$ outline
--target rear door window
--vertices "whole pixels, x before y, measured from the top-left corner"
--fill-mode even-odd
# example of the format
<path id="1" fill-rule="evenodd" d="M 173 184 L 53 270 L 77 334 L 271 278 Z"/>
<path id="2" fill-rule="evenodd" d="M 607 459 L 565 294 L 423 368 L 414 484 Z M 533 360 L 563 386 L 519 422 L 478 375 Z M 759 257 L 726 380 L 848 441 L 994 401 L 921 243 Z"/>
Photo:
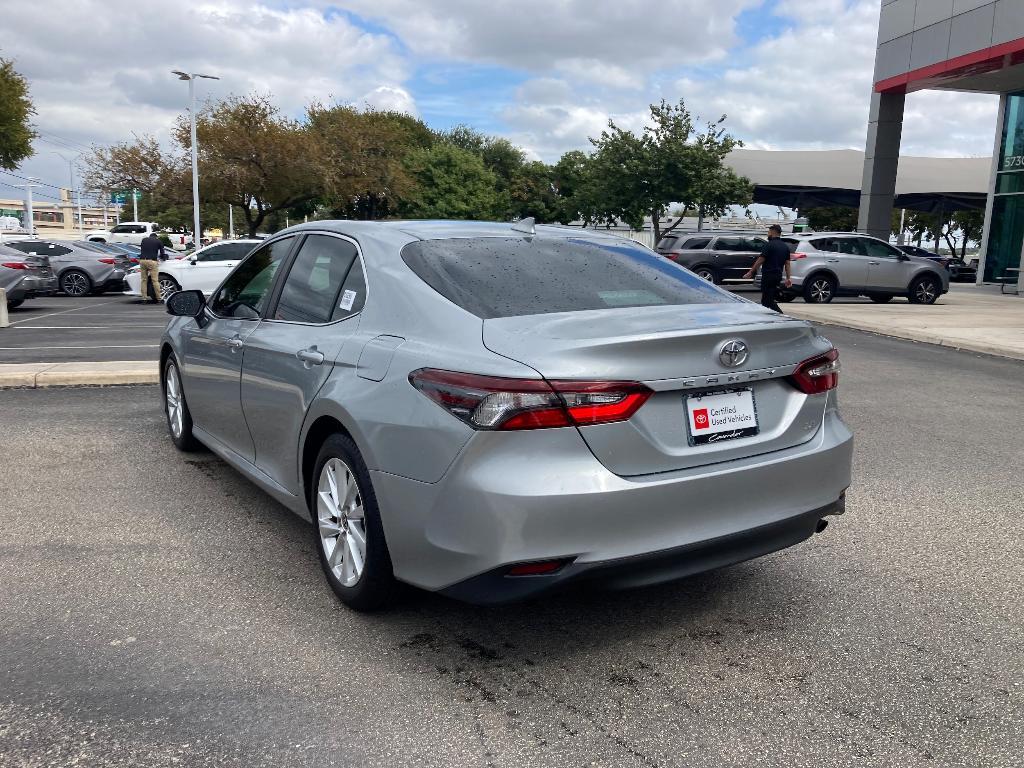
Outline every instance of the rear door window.
<path id="1" fill-rule="evenodd" d="M 352 310 L 356 296 L 351 293 L 343 297 L 343 286 L 350 271 L 359 256 L 356 247 L 351 241 L 324 235 L 310 235 L 304 241 L 285 279 L 273 319 L 302 323 L 323 324 L 339 317 L 335 311 L 344 305 L 346 310 Z"/>
<path id="2" fill-rule="evenodd" d="M 668 260 L 629 241 L 616 242 L 581 237 L 565 238 L 464 238 L 417 241 L 404 247 L 401 256 L 410 269 L 445 298 L 482 319 L 552 313 L 661 305 L 719 304 L 742 301 Z"/>
<path id="3" fill-rule="evenodd" d="M 707 248 L 711 240 L 710 238 L 692 238 L 684 242 L 683 249 L 690 250 L 701 250 Z"/>
<path id="4" fill-rule="evenodd" d="M 873 258 L 889 258 L 893 259 L 901 256 L 902 252 L 895 247 L 881 241 L 870 238 L 858 238 L 859 242 L 867 255 Z"/>
<path id="5" fill-rule="evenodd" d="M 737 237 L 720 237 L 716 242 L 714 246 L 714 250 L 729 251 L 740 251 L 745 250 L 743 238 Z"/>

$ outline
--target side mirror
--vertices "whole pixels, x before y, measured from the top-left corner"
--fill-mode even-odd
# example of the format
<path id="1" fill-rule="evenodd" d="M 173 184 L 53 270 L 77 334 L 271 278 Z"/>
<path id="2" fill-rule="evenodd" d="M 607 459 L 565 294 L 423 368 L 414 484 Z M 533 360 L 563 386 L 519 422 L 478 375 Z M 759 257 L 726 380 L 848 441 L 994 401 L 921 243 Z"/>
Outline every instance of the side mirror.
<path id="1" fill-rule="evenodd" d="M 198 290 L 187 290 L 177 292 L 171 295 L 166 301 L 166 310 L 168 314 L 175 316 L 181 316 L 194 317 L 198 316 L 204 307 L 206 302 L 202 291 Z"/>
<path id="2" fill-rule="evenodd" d="M 907 261 L 911 258 L 905 253 L 901 252 L 897 257 L 899 261 Z"/>
<path id="3" fill-rule="evenodd" d="M 197 259 L 195 258 L 191 258 L 189 261 L 190 264 L 194 266 L 197 264 Z"/>

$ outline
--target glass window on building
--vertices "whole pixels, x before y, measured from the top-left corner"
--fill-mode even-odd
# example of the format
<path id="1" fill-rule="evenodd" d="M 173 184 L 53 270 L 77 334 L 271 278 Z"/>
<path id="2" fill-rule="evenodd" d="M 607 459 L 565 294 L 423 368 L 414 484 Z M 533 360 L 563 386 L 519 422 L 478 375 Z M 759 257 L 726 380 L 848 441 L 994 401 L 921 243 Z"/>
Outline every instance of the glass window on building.
<path id="1" fill-rule="evenodd" d="M 984 280 L 991 281 L 1005 277 L 1012 277 L 1013 273 L 1006 273 L 1006 268 L 1019 268 L 1021 263 L 1021 250 L 1024 243 L 1024 92 L 1007 96 L 1002 131 L 1001 146 L 999 158 L 1000 163 L 995 185 L 992 214 L 985 263 Z"/>

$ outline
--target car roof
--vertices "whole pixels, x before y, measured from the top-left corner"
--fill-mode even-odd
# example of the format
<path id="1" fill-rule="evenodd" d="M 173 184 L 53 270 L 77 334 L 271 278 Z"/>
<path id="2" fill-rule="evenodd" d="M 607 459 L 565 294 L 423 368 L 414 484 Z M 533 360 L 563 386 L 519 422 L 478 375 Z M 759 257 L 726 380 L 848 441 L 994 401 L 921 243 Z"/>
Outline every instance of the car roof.
<path id="1" fill-rule="evenodd" d="M 299 224 L 280 231 L 275 236 L 313 230 L 332 231 L 358 238 L 363 235 L 380 239 L 391 239 L 397 241 L 495 237 L 523 237 L 526 233 L 513 222 L 468 221 L 450 220 L 398 220 L 376 221 L 338 220 L 319 220 Z M 558 237 L 586 237 L 621 241 L 623 236 L 604 230 L 556 225 L 539 224 L 534 226 L 536 235 Z"/>

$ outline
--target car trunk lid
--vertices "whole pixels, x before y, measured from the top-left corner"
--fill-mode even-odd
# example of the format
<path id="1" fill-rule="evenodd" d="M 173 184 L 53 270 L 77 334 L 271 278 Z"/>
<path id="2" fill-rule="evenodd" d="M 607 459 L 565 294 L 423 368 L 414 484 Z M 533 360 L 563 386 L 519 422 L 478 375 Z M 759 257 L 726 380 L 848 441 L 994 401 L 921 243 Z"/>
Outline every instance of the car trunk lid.
<path id="1" fill-rule="evenodd" d="M 828 395 L 804 395 L 786 379 L 798 363 L 832 348 L 808 325 L 746 303 L 608 309 L 488 319 L 483 322 L 483 343 L 492 351 L 531 366 L 547 379 L 644 381 L 655 393 L 629 421 L 578 428 L 591 451 L 611 471 L 624 477 L 679 470 L 790 447 L 810 440 L 820 426 Z M 757 417 L 758 434 L 699 445 L 693 444 L 685 398 L 712 393 L 750 389 Z M 726 366 L 719 355 L 724 345 L 734 339 L 745 343 L 750 353 L 739 366 Z"/>

